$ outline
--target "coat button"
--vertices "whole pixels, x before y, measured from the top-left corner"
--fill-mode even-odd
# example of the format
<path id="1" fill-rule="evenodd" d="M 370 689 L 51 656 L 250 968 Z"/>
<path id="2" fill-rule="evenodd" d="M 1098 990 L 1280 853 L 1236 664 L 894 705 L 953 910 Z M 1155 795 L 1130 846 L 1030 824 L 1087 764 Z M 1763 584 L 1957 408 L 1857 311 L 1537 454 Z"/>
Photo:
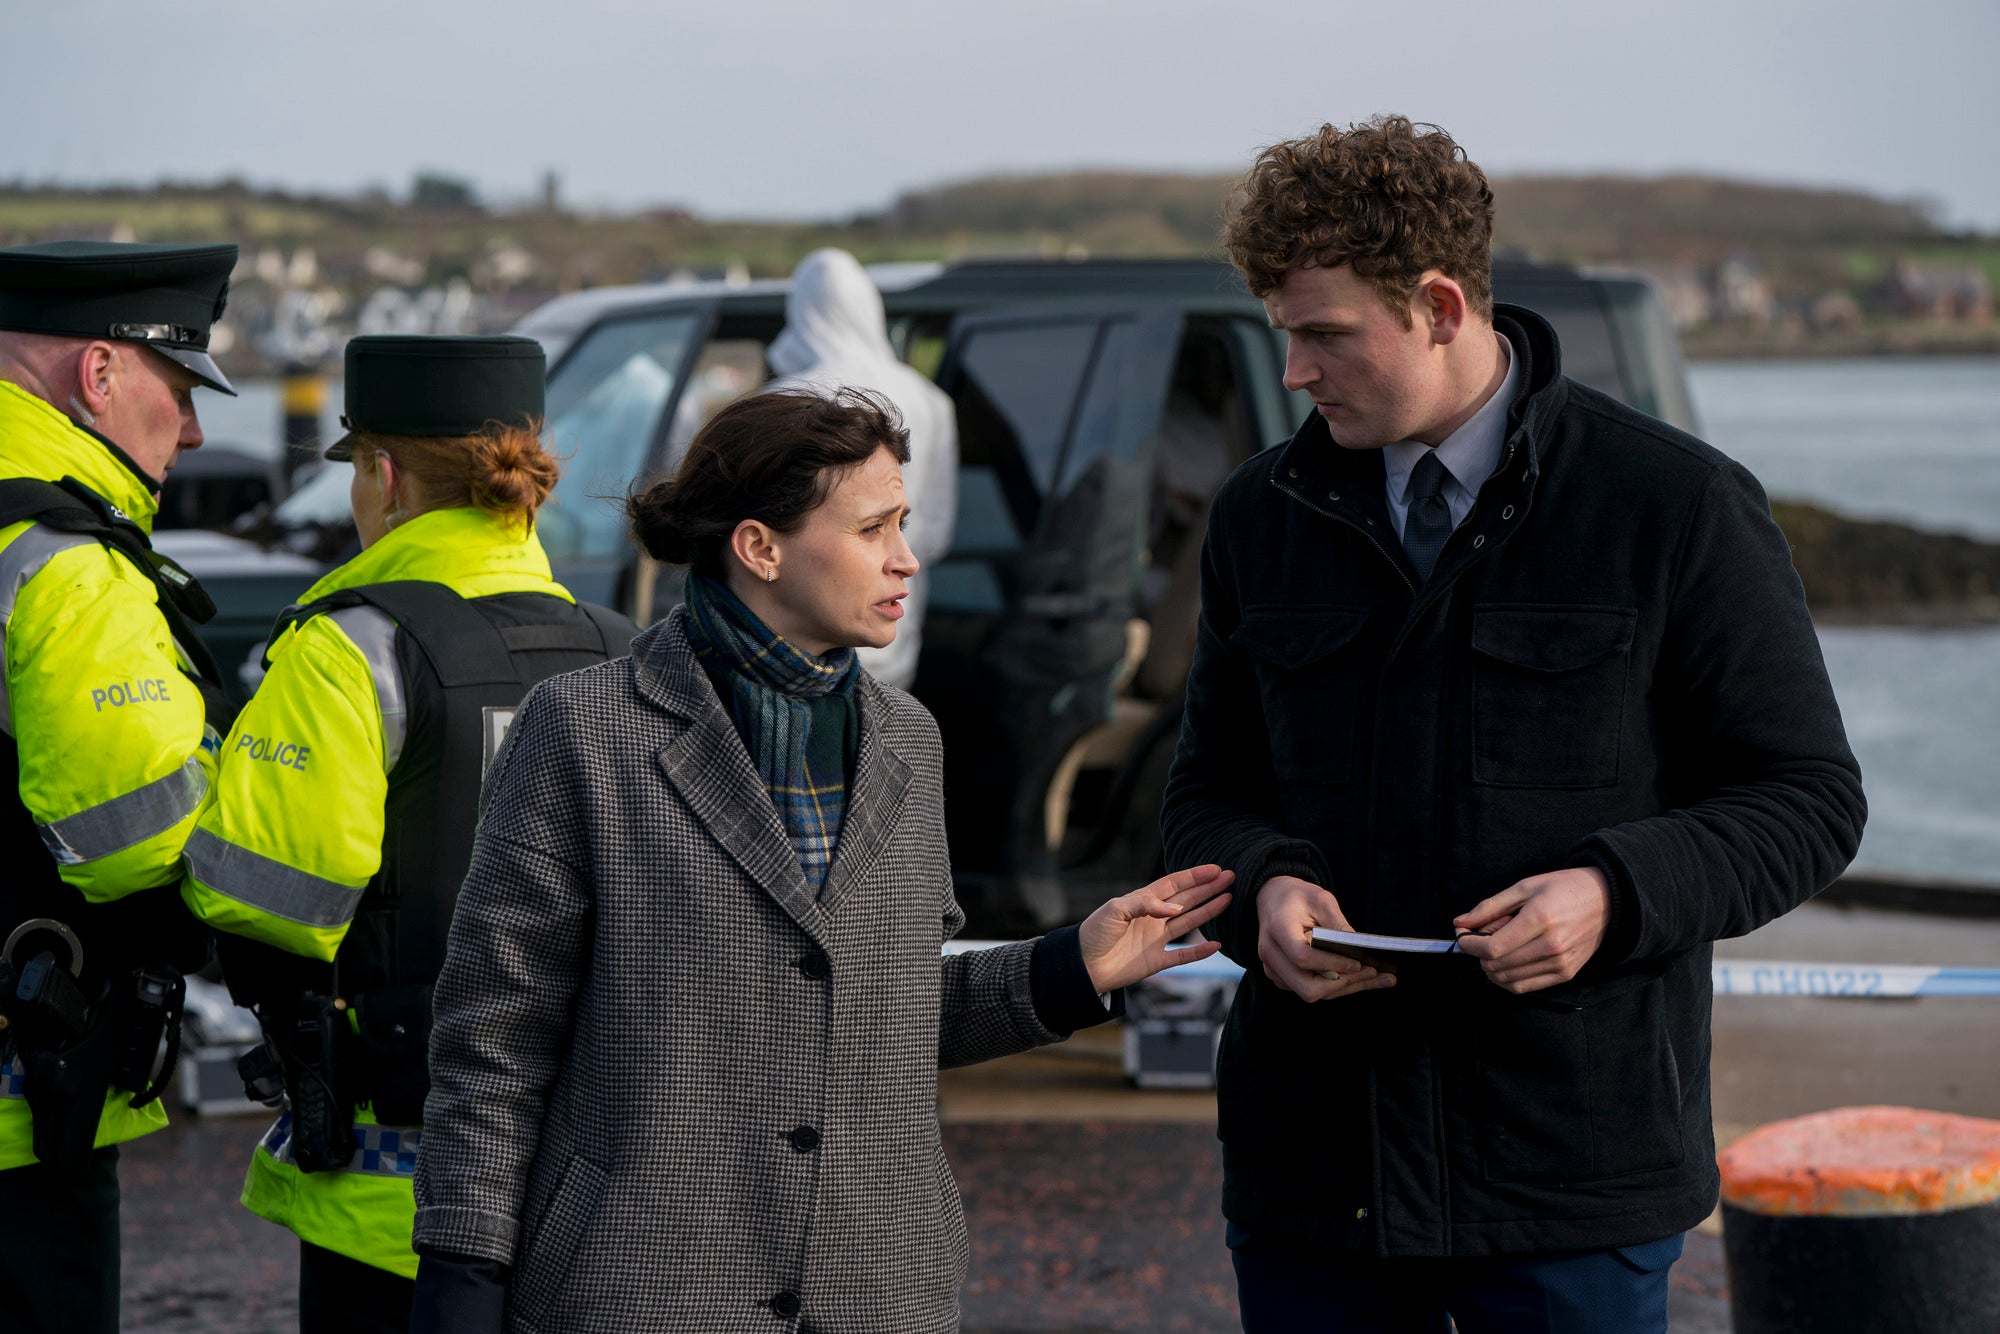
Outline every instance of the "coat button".
<path id="1" fill-rule="evenodd" d="M 1503 508 L 1502 515 L 1503 520 L 1512 518 L 1515 512 L 1514 507 L 1510 505 Z"/>
<path id="2" fill-rule="evenodd" d="M 1358 1221 L 1366 1221 L 1369 1210 L 1365 1207 L 1358 1208 L 1355 1216 Z"/>
<path id="3" fill-rule="evenodd" d="M 802 1306 L 800 1296 L 789 1290 L 781 1290 L 770 1299 L 770 1306 L 774 1313 L 781 1317 L 789 1319 L 799 1314 Z"/>
<path id="4" fill-rule="evenodd" d="M 821 1144 L 821 1134 L 814 1127 L 802 1125 L 790 1131 L 787 1137 L 795 1151 L 802 1154 L 813 1152 Z"/>
<path id="5" fill-rule="evenodd" d="M 1483 547 L 1486 537 L 1482 534 L 1474 537 L 1472 545 L 1476 549 Z"/>
<path id="6" fill-rule="evenodd" d="M 1299 474 L 1298 468 L 1294 467 L 1290 467 L 1288 470 L 1288 475 L 1293 478 L 1297 478 Z"/>
<path id="7" fill-rule="evenodd" d="M 1339 493 L 1336 491 L 1329 491 L 1327 494 L 1327 499 L 1335 501 L 1339 500 Z"/>
<path id="8" fill-rule="evenodd" d="M 798 969 L 806 978 L 814 980 L 823 980 L 830 976 L 831 971 L 830 962 L 824 953 L 815 951 L 800 958 L 797 962 Z"/>

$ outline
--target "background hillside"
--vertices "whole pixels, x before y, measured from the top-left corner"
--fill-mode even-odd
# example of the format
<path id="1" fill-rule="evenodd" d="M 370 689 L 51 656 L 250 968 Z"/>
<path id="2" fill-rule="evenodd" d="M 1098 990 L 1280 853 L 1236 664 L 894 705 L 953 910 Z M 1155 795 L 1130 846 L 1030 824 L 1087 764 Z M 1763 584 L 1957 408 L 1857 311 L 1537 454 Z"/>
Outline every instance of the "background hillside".
<path id="1" fill-rule="evenodd" d="M 237 182 L 87 190 L 0 184 L 0 244 L 74 236 L 155 241 L 234 238 L 246 247 L 235 312 L 247 353 L 263 345 L 269 323 L 321 323 L 340 332 L 396 320 L 497 328 L 556 292 L 682 275 L 781 276 L 814 246 L 840 244 L 869 261 L 1034 254 L 1043 256 L 1212 254 L 1232 176 L 1092 171 L 973 179 L 906 193 L 877 212 L 837 220 L 755 221 L 706 218 L 675 208 L 605 215 L 564 207 L 552 177 L 534 205 L 488 208 L 466 184 L 436 173 L 417 177 L 405 195 L 309 196 L 258 190 Z M 1979 345 L 1992 341 L 1993 290 L 2000 285 L 2000 238 L 1947 232 L 1924 205 L 1849 191 L 1771 185 L 1708 177 L 1535 176 L 1496 180 L 1498 248 L 1555 262 L 1636 266 L 1653 275 L 1694 352 L 1771 349 L 1799 342 L 1914 336 Z"/>

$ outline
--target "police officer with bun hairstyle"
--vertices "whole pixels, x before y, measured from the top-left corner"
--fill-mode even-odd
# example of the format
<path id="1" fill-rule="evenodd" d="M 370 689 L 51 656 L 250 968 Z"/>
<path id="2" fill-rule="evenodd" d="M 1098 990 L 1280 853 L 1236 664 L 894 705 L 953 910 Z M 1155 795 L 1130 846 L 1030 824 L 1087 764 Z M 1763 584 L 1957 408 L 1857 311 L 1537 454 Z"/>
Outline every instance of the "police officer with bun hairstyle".
<path id="1" fill-rule="evenodd" d="M 223 967 L 236 999 L 257 1009 L 268 1043 L 245 1062 L 246 1083 L 273 1101 L 281 1083 L 289 1105 L 254 1150 L 243 1198 L 248 1208 L 301 1237 L 301 1330 L 382 1331 L 407 1328 L 417 1259 L 411 1248 L 414 1174 L 426 1091 L 431 990 L 470 853 L 483 774 L 527 688 L 549 676 L 625 654 L 636 627 L 619 614 L 577 603 L 553 577 L 533 519 L 558 479 L 558 464 L 540 442 L 546 358 L 535 341 L 516 337 L 361 337 L 346 346 L 344 436 L 325 457 L 353 462 L 352 502 L 363 551 L 319 581 L 273 631 L 265 680 L 224 741 L 216 787 L 187 846 L 185 901 L 219 933 Z"/>
<path id="2" fill-rule="evenodd" d="M 184 973 L 206 961 L 207 935 L 174 895 L 183 845 L 213 775 L 218 729 L 228 726 L 214 665 L 190 626 L 213 613 L 194 581 L 148 545 L 160 490 L 181 452 L 203 443 L 192 391 L 234 392 L 206 349 L 238 254 L 235 245 L 165 246 L 66 242 L 0 250 L 0 650 L 5 650 L 0 737 L 0 1011 L 0 1326 L 12 1331 L 110 1332 L 119 1326 L 118 1145 L 166 1125 L 159 1097 L 172 1062 Z"/>

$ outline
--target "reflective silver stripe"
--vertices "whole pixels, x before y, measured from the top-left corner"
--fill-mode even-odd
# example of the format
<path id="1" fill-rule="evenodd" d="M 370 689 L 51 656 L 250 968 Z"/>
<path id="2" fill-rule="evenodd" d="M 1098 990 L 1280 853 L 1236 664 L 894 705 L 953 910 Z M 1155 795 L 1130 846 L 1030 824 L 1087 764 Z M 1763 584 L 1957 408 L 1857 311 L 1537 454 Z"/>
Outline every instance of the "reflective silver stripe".
<path id="1" fill-rule="evenodd" d="M 87 536 L 60 532 L 34 523 L 0 553 L 0 730 L 11 736 L 11 703 L 4 670 L 7 627 L 22 589 L 56 554 L 73 547 L 94 544 L 95 540 Z"/>
<path id="2" fill-rule="evenodd" d="M 199 827 L 190 835 L 185 852 L 191 871 L 203 886 L 272 916 L 310 927 L 337 927 L 352 919 L 363 892 L 307 873 L 224 840 Z"/>
<path id="3" fill-rule="evenodd" d="M 361 606 L 330 612 L 328 617 L 360 650 L 369 664 L 376 688 L 383 727 L 384 773 L 392 771 L 400 757 L 407 731 L 407 709 L 405 685 L 395 651 L 396 624 L 386 613 L 372 606 Z"/>
<path id="4" fill-rule="evenodd" d="M 422 1127 L 397 1126 L 368 1124 L 351 1127 L 357 1150 L 346 1171 L 356 1174 L 408 1179 L 413 1177 L 422 1138 Z M 288 1165 L 294 1162 L 290 1129 L 292 1116 L 286 1111 L 267 1131 L 259 1145 L 275 1160 Z"/>
<path id="5" fill-rule="evenodd" d="M 173 827 L 196 810 L 208 791 L 207 778 L 198 760 L 191 756 L 180 768 L 129 793 L 101 803 L 69 817 L 38 826 L 44 844 L 60 865 L 75 865 L 107 857 L 141 843 Z"/>

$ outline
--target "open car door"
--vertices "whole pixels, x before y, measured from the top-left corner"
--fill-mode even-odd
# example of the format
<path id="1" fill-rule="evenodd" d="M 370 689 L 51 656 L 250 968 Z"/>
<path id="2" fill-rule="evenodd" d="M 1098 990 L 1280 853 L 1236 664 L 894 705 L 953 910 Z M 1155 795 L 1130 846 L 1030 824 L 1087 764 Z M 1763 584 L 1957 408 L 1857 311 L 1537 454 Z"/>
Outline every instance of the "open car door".
<path id="1" fill-rule="evenodd" d="M 938 379 L 956 403 L 960 442 L 957 515 L 952 550 L 932 570 L 917 692 L 941 724 L 950 792 L 950 838 L 961 898 L 984 924 L 1018 919 L 1022 929 L 1045 927 L 1068 915 L 1043 830 L 1043 793 L 1072 742 L 1109 716 L 1113 687 L 1127 661 L 1152 479 L 1154 450 L 1181 333 L 1182 311 L 1170 302 L 1023 305 L 1000 313 L 962 315 L 953 324 Z"/>

